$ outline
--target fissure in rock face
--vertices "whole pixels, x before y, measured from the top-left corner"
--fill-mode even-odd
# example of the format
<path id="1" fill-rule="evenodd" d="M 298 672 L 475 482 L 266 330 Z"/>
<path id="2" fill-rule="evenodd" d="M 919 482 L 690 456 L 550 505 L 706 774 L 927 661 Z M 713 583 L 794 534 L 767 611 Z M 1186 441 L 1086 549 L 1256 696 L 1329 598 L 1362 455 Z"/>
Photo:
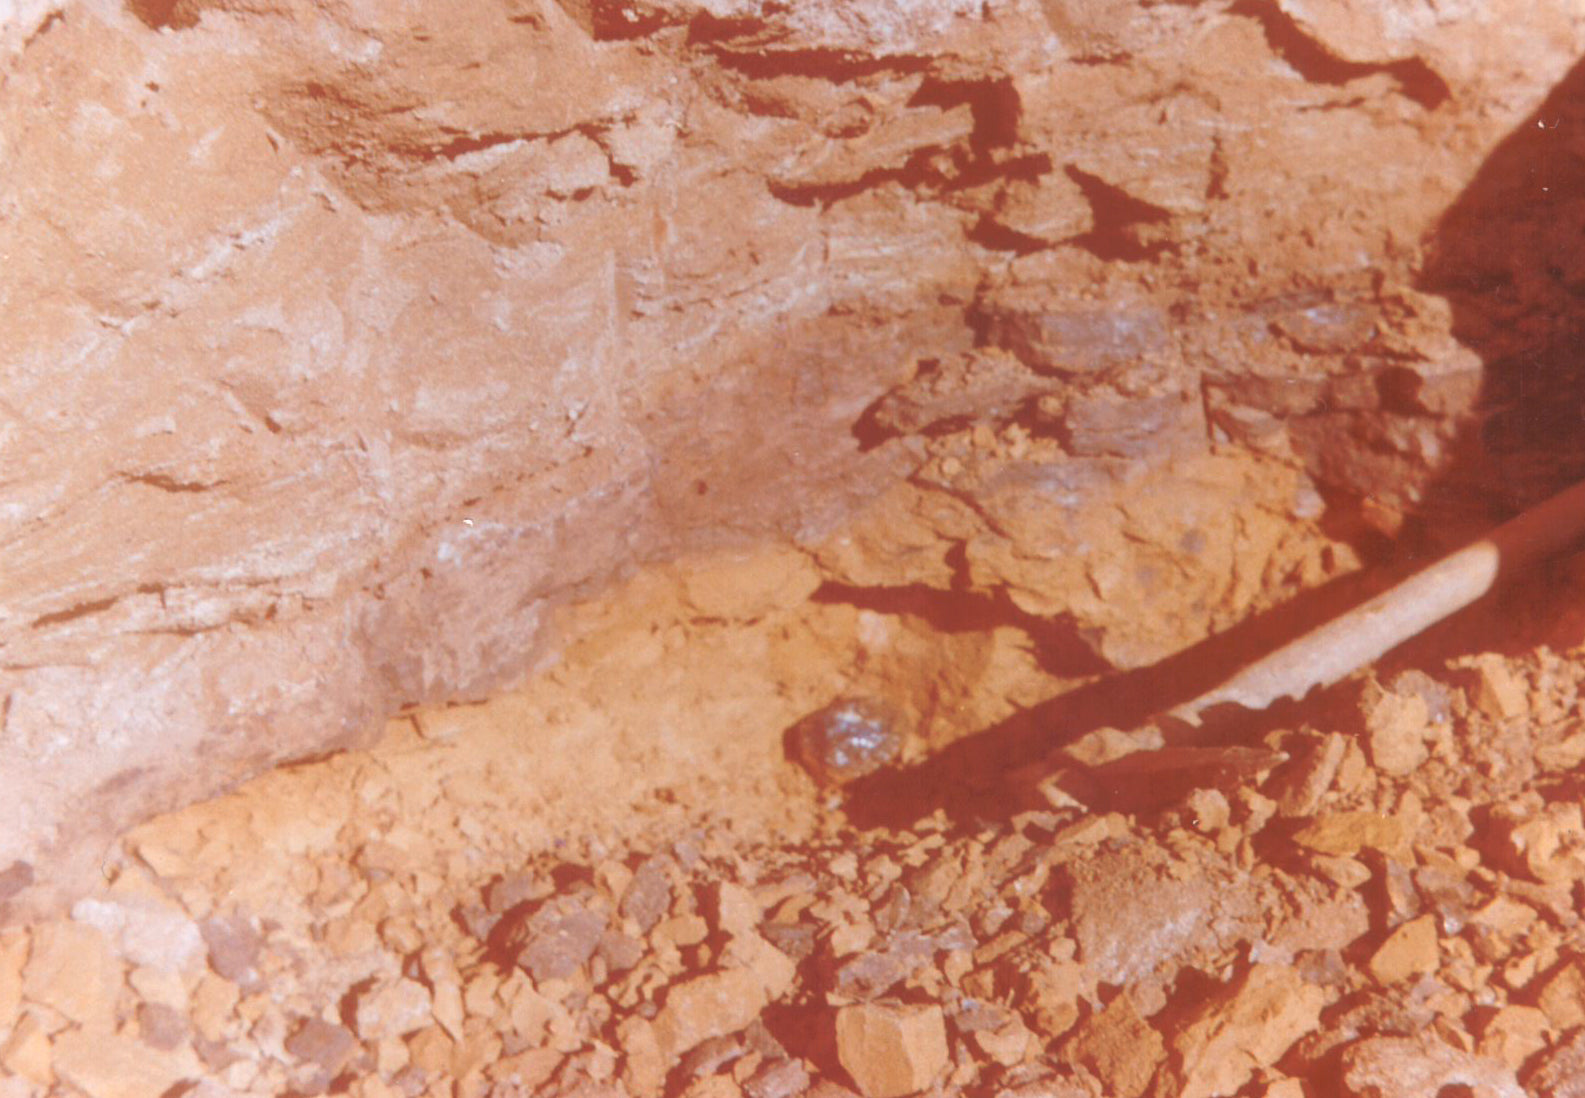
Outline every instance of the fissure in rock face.
<path id="1" fill-rule="evenodd" d="M 653 562 L 776 550 L 799 596 L 908 600 L 997 617 L 1039 641 L 1047 668 L 1074 677 L 1145 668 L 1347 572 L 1394 540 L 1451 540 L 1580 473 L 1574 258 L 1558 227 L 1571 228 L 1581 22 L 1565 10 L 1502 3 L 1454 18 L 1428 7 L 1271 1 L 1232 4 L 597 2 L 371 5 L 80 2 L 2 9 L 0 236 L 0 738 L 0 887 L 17 910 L 67 895 L 96 868 L 106 838 L 132 822 L 280 763 L 362 741 L 401 704 L 480 698 L 556 656 L 558 610 Z"/>

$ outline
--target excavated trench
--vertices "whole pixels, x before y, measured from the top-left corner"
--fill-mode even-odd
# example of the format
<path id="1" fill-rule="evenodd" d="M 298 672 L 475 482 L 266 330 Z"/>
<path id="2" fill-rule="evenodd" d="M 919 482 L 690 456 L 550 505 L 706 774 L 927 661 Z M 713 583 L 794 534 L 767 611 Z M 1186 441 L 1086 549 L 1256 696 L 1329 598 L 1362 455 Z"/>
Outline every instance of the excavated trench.
<path id="1" fill-rule="evenodd" d="M 346 1094 L 359 1098 L 1387 1098 L 1585 1095 L 1585 559 L 1562 552 L 1339 682 L 1257 711 L 1219 707 L 1192 731 L 1163 714 L 1585 476 L 1580 244 L 1585 225 L 1585 19 L 1532 4 L 1455 14 L 1414 5 L 1276 0 L 1171 4 L 508 0 L 483 6 L 81 0 L 0 7 L 0 326 L 0 1098 L 154 1098 Z"/>

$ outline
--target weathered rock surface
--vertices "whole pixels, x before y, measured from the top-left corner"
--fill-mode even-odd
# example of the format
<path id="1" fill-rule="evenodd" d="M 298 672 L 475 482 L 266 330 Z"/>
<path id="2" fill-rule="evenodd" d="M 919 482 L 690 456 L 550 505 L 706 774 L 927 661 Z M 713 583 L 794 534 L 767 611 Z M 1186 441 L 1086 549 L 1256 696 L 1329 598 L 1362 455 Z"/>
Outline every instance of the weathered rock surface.
<path id="1" fill-rule="evenodd" d="M 484 695 L 551 651 L 551 612 L 643 560 L 768 543 L 797 546 L 833 584 L 971 591 L 1066 625 L 1098 662 L 1147 664 L 1347 567 L 1348 552 L 1318 531 L 1322 497 L 1368 500 L 1360 515 L 1391 532 L 1445 463 L 1482 378 L 1444 300 L 1416 290 L 1419 246 L 1497 141 L 1523 124 L 1579 53 L 1585 28 L 1564 10 L 1503 3 L 1455 18 L 1410 5 L 1091 5 L 1045 0 L 759 4 L 741 0 L 336 7 L 295 0 L 226 5 L 193 0 L 0 5 L 0 316 L 0 893 L 17 911 L 74 891 L 120 826 L 279 762 L 359 741 L 397 704 Z"/>

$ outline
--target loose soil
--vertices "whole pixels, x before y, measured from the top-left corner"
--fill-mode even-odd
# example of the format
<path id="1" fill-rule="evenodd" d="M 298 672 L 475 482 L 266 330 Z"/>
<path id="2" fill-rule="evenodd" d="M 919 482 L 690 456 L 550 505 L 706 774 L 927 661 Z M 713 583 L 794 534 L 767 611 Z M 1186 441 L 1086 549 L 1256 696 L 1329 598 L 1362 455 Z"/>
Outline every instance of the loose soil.
<path id="1" fill-rule="evenodd" d="M 1137 689 L 1125 679 L 1064 680 L 1044 670 L 1039 640 L 1016 626 L 859 607 L 807 582 L 797 553 L 647 569 L 612 596 L 566 615 L 562 656 L 502 697 L 402 715 L 374 749 L 306 760 L 127 833 L 104 868 L 105 886 L 60 920 L 0 931 L 0 1095 L 299 1095 L 767 1098 L 930 1095 L 1018 1097 L 1576 1095 L 1585 1069 L 1585 928 L 1576 912 L 1585 860 L 1578 763 L 1585 758 L 1585 612 L 1573 608 L 1585 571 L 1563 565 L 1422 638 L 1387 662 L 1297 706 L 1217 721 L 1191 741 L 1155 726 L 1087 728 L 1071 699 Z M 799 750 L 805 719 L 836 698 L 866 698 L 904 743 L 891 765 L 842 785 Z"/>

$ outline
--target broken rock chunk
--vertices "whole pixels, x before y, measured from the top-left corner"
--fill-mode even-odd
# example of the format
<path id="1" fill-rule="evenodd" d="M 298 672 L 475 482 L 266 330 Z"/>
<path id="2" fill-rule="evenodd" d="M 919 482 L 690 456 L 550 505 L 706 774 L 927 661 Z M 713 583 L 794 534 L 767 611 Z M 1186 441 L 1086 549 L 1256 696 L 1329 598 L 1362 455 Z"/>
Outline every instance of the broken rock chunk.
<path id="1" fill-rule="evenodd" d="M 658 855 L 647 858 L 638 868 L 622 894 L 619 904 L 620 915 L 635 921 L 643 932 L 648 933 L 670 909 L 672 898 L 671 885 L 665 870 L 665 860 Z"/>
<path id="2" fill-rule="evenodd" d="M 624 1054 L 623 1078 L 629 1092 L 641 1098 L 659 1094 L 664 1088 L 669 1062 L 661 1048 L 653 1025 L 642 1017 L 635 1015 L 624 1019 L 617 1029 L 617 1038 Z"/>
<path id="3" fill-rule="evenodd" d="M 607 916 L 589 908 L 578 897 L 562 896 L 546 902 L 506 935 L 508 948 L 515 951 L 518 965 L 530 974 L 536 982 L 569 977 L 587 962 L 599 945 L 607 927 Z"/>
<path id="4" fill-rule="evenodd" d="M 1431 1038 L 1379 1037 L 1358 1042 L 1344 1051 L 1342 1062 L 1344 1093 L 1355 1098 L 1439 1098 L 1456 1092 L 1475 1098 L 1524 1098 L 1525 1093 L 1510 1069 L 1499 1062 L 1464 1052 Z"/>
<path id="5" fill-rule="evenodd" d="M 1585 1031 L 1580 1031 L 1545 1054 L 1527 1081 L 1532 1092 L 1544 1098 L 1585 1098 Z"/>
<path id="6" fill-rule="evenodd" d="M 1491 822 L 1495 832 L 1492 854 L 1502 867 L 1545 884 L 1555 884 L 1585 877 L 1585 818 L 1578 803 L 1554 803 L 1534 815 L 1515 805 L 1499 805 L 1492 811 Z"/>
<path id="7" fill-rule="evenodd" d="M 190 1039 L 190 1027 L 185 1015 L 168 1005 L 144 1002 L 137 1009 L 138 1034 L 144 1043 L 157 1050 L 166 1052 L 175 1051 Z"/>
<path id="8" fill-rule="evenodd" d="M 1573 959 L 1562 965 L 1546 979 L 1539 992 L 1536 1004 L 1553 1026 L 1562 1032 L 1585 1025 L 1585 963 L 1578 959 Z"/>
<path id="9" fill-rule="evenodd" d="M 58 1035 L 54 1042 L 53 1068 L 57 1076 L 89 1098 L 159 1098 L 182 1081 L 198 1074 L 196 1061 L 151 1048 L 132 1038 L 110 1033 L 96 1033 L 75 1029 Z"/>
<path id="10" fill-rule="evenodd" d="M 1348 739 L 1336 732 L 1321 736 L 1312 734 L 1294 737 L 1283 745 L 1291 760 L 1272 775 L 1266 790 L 1276 801 L 1279 814 L 1288 818 L 1310 816 L 1318 809 L 1324 796 L 1331 788 L 1347 751 Z"/>
<path id="11" fill-rule="evenodd" d="M 671 987 L 654 1022 L 655 1035 L 662 1054 L 668 1059 L 683 1055 L 704 1040 L 737 1032 L 755 1020 L 767 1004 L 766 994 L 758 978 L 749 969 L 737 968 L 693 978 Z"/>
<path id="12" fill-rule="evenodd" d="M 845 698 L 831 703 L 800 721 L 791 731 L 791 741 L 798 760 L 820 784 L 833 786 L 848 783 L 892 764 L 900 754 L 903 741 L 898 717 L 890 708 L 875 700 L 864 698 Z"/>
<path id="13" fill-rule="evenodd" d="M 1552 1024 L 1542 1009 L 1529 1006 L 1509 1005 L 1499 1010 L 1488 1019 L 1481 1033 L 1478 1049 L 1480 1055 L 1502 1062 L 1515 1071 L 1533 1055 L 1546 1047 L 1553 1032 Z M 1585 1062 L 1580 1062 L 1578 1069 L 1579 1078 L 1585 1083 Z"/>
<path id="14" fill-rule="evenodd" d="M 358 1043 L 352 1033 L 344 1027 L 314 1017 L 303 1022 L 284 1042 L 285 1051 L 300 1061 L 315 1064 L 327 1074 L 333 1076 L 341 1071 L 357 1051 Z"/>
<path id="15" fill-rule="evenodd" d="M 1391 776 L 1400 777 L 1410 774 L 1428 759 L 1429 753 L 1426 741 L 1430 726 L 1430 712 L 1425 699 L 1414 693 L 1400 694 L 1387 690 L 1378 683 L 1369 682 L 1364 689 L 1360 704 L 1365 723 L 1371 759 L 1377 769 Z"/>
<path id="16" fill-rule="evenodd" d="M 84 1026 L 109 1029 L 114 1016 L 117 994 L 122 980 L 121 965 L 113 955 L 108 940 L 97 928 L 77 922 L 53 921 L 34 927 L 31 952 L 24 973 L 23 994 L 27 999 L 52 1007 L 67 1018 Z"/>
<path id="17" fill-rule="evenodd" d="M 110 900 L 84 898 L 72 907 L 72 920 L 98 928 L 116 948 L 117 952 L 131 963 L 170 971 L 185 970 L 200 962 L 206 949 L 199 928 L 175 905 L 145 896 L 129 895 Z"/>
<path id="18" fill-rule="evenodd" d="M 792 1098 L 803 1093 L 809 1088 L 810 1078 L 808 1072 L 800 1061 L 792 1059 L 777 1059 L 762 1064 L 744 1084 L 743 1089 L 748 1098 Z"/>
<path id="19" fill-rule="evenodd" d="M 910 932 L 898 936 L 884 949 L 859 953 L 842 962 L 835 970 L 831 981 L 833 993 L 849 999 L 866 1000 L 879 998 L 931 958 L 935 947 L 934 939 Z"/>
<path id="20" fill-rule="evenodd" d="M 1503 657 L 1495 653 L 1485 653 L 1460 662 L 1473 671 L 1473 686 L 1470 698 L 1476 708 L 1492 720 L 1506 720 L 1521 716 L 1529 709 L 1524 681 Z"/>
<path id="21" fill-rule="evenodd" d="M 899 1098 L 925 1090 L 947 1065 L 948 1053 L 944 1016 L 940 1006 L 907 1006 L 879 1003 L 868 1003 L 840 1008 L 835 1016 L 838 1059 L 866 1098 Z"/>
<path id="22" fill-rule="evenodd" d="M 1142 1018 L 1129 995 L 1125 993 L 1118 995 L 1102 1010 L 1083 1023 L 1065 1049 L 1065 1057 L 1094 1073 L 1117 1098 L 1136 1098 L 1144 1093 L 1167 1054 L 1162 1036 Z"/>
<path id="23" fill-rule="evenodd" d="M 1439 946 L 1435 915 L 1424 915 L 1403 924 L 1393 931 L 1371 957 L 1368 964 L 1371 976 L 1384 985 L 1390 984 L 1436 971 L 1439 959 Z"/>
<path id="24" fill-rule="evenodd" d="M 357 998 L 355 1013 L 357 1032 L 364 1040 L 373 1041 L 404 1036 L 425 1027 L 432 1021 L 432 1005 L 430 990 L 415 980 L 401 978 L 393 980 L 381 980 Z"/>
<path id="25" fill-rule="evenodd" d="M 1189 859 L 1173 857 L 1152 843 L 1134 843 L 1068 863 L 1061 868 L 1071 903 L 1071 914 L 1082 962 L 1099 981 L 1121 986 L 1142 978 L 1161 965 L 1175 965 L 1203 950 L 1214 950 L 1256 930 L 1257 905 L 1249 879 L 1220 856 L 1204 851 Z"/>
<path id="26" fill-rule="evenodd" d="M 1303 980 L 1292 967 L 1259 963 L 1221 993 L 1199 1007 L 1172 1043 L 1182 1065 L 1179 1098 L 1206 1098 L 1235 1093 L 1253 1077 L 1256 1071 L 1275 1064 L 1297 1040 L 1317 1028 L 1326 997 L 1322 989 Z"/>
<path id="27" fill-rule="evenodd" d="M 1409 831 L 1400 818 L 1367 811 L 1350 811 L 1323 815 L 1294 835 L 1293 840 L 1299 846 L 1323 855 L 1353 857 L 1363 850 L 1376 850 L 1401 860 L 1408 857 Z"/>
<path id="28" fill-rule="evenodd" d="M 199 924 L 200 933 L 207 948 L 210 965 L 219 976 L 250 991 L 259 981 L 257 966 L 262 942 L 259 934 L 249 919 L 237 914 L 227 916 L 210 918 Z"/>
<path id="29" fill-rule="evenodd" d="M 50 1036 L 37 1015 L 30 1012 L 22 1017 L 0 1048 L 0 1065 L 6 1073 L 43 1085 L 52 1083 L 54 1074 L 51 1063 L 53 1056 Z"/>

